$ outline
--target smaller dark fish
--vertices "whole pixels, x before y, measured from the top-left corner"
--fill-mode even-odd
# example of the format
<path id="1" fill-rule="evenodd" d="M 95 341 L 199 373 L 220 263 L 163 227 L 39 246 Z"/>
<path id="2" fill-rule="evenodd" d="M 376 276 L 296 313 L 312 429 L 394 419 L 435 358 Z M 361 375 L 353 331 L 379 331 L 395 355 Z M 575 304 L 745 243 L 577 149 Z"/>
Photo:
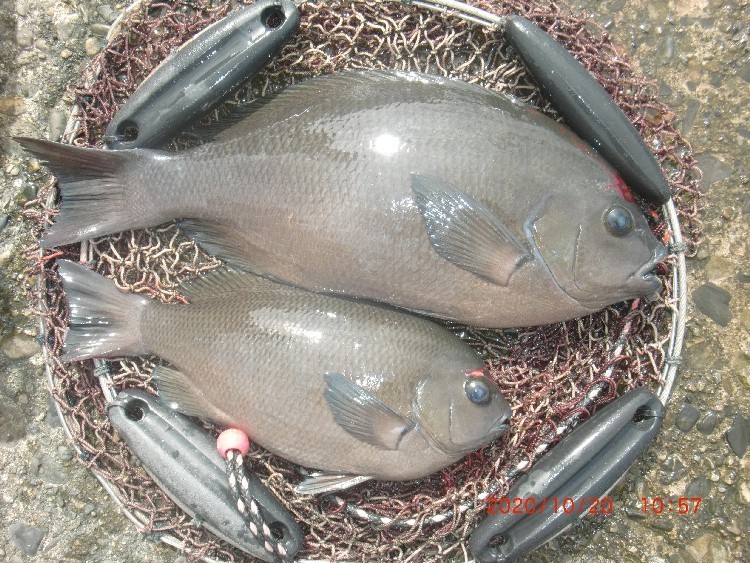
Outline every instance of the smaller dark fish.
<path id="1" fill-rule="evenodd" d="M 564 438 L 527 473 L 517 480 L 504 496 L 511 500 L 521 498 L 525 508 L 528 499 L 533 499 L 534 507 L 521 512 L 492 510 L 492 504 L 488 503 L 488 514 L 471 535 L 469 545 L 476 560 L 481 563 L 502 563 L 516 560 L 555 537 L 592 509 L 597 509 L 592 499 L 603 499 L 660 431 L 665 412 L 664 404 L 647 388 L 638 388 L 628 392 L 602 409 Z M 573 499 L 575 509 L 569 512 L 561 508 L 567 498 Z"/>
<path id="2" fill-rule="evenodd" d="M 191 303 L 176 307 L 119 291 L 110 280 L 69 261 L 57 260 L 69 307 L 69 323 L 63 360 L 134 355 L 156 355 L 173 365 L 159 365 L 152 374 L 164 403 L 178 411 L 241 430 L 257 444 L 298 465 L 323 471 L 297 486 L 299 492 L 316 493 L 349 487 L 367 480 L 412 480 L 434 473 L 501 436 L 507 429 L 511 410 L 496 383 L 484 375 L 482 358 L 473 349 L 447 330 L 423 318 L 383 306 L 309 292 L 241 272 L 221 269 L 182 285 L 180 291 Z"/>
<path id="3" fill-rule="evenodd" d="M 117 395 L 115 400 L 107 406 L 108 416 L 113 426 L 160 488 L 191 517 L 200 519 L 205 528 L 229 543 L 257 558 L 271 562 L 277 560 L 249 532 L 229 489 L 224 461 L 217 450 L 215 439 L 196 423 L 162 404 L 156 397 L 141 390 L 125 390 Z M 281 544 L 288 556 L 294 557 L 302 542 L 302 534 L 292 516 L 255 476 L 248 474 L 249 490 L 258 501 L 265 521 L 282 535 Z"/>
<path id="4" fill-rule="evenodd" d="M 541 89 L 562 115 L 567 125 L 601 154 L 619 173 L 632 190 L 651 202 L 666 203 L 671 197 L 671 191 L 659 164 L 632 123 L 602 87 L 582 65 L 565 49 L 547 34 L 530 21 L 520 16 L 509 17 L 505 26 L 505 36 L 517 51 Z"/>
<path id="5" fill-rule="evenodd" d="M 216 107 L 262 69 L 281 49 L 298 29 L 300 21 L 299 13 L 293 0 L 262 0 L 236 11 L 211 25 L 180 47 L 153 71 L 121 108 L 110 123 L 105 133 L 105 141 L 110 149 L 159 148 L 212 109 Z"/>

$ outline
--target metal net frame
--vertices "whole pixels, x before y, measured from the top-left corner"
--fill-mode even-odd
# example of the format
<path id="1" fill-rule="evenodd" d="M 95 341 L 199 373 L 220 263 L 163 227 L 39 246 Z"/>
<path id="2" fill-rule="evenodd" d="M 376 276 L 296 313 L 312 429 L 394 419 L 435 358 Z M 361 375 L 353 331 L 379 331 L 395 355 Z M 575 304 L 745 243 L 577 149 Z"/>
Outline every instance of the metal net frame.
<path id="1" fill-rule="evenodd" d="M 605 31 L 555 2 L 540 4 L 526 0 L 395 2 L 349 0 L 301 2 L 301 30 L 279 56 L 235 98 L 245 103 L 308 77 L 349 68 L 396 68 L 451 76 L 514 96 L 556 118 L 555 110 L 541 96 L 499 31 L 502 15 L 521 14 L 533 20 L 564 45 L 589 69 L 637 126 L 666 169 L 674 197 L 665 207 L 642 206 L 657 237 L 669 244 L 673 254 L 657 271 L 665 285 L 660 298 L 617 304 L 589 317 L 542 327 L 494 331 L 447 325 L 484 355 L 489 370 L 513 408 L 512 428 L 503 438 L 430 477 L 406 483 L 371 482 L 339 494 L 316 498 L 296 496 L 292 489 L 301 478 L 299 468 L 253 445 L 248 457 L 250 467 L 279 498 L 301 524 L 307 538 L 298 556 L 308 559 L 426 561 L 469 558 L 466 539 L 485 513 L 487 495 L 506 491 L 519 472 L 529 468 L 565 432 L 628 389 L 645 385 L 657 390 L 663 402 L 667 402 L 681 351 L 686 307 L 685 256 L 695 255 L 701 237 L 699 172 L 691 148 L 674 127 L 675 116 L 655 96 L 655 86 L 635 73 L 626 56 L 614 49 Z M 199 528 L 154 484 L 110 426 L 104 406 L 122 388 L 141 388 L 156 392 L 149 375 L 157 359 L 139 358 L 62 364 L 59 360 L 67 319 L 66 302 L 53 263 L 56 258 L 83 260 L 124 289 L 168 302 L 186 302 L 179 294 L 179 283 L 220 266 L 220 262 L 206 255 L 173 224 L 123 233 L 57 249 L 28 248 L 29 276 L 38 279 L 35 295 L 45 339 L 44 351 L 51 390 L 74 449 L 139 529 L 185 551 L 191 559 L 234 561 L 247 557 Z M 130 7 L 113 26 L 106 47 L 91 62 L 84 76 L 70 88 L 77 103 L 64 141 L 83 146 L 101 146 L 104 129 L 120 105 L 172 50 L 232 9 L 234 3 L 223 0 L 145 0 Z M 58 204 L 53 180 L 39 188 L 37 199 L 28 203 L 24 214 L 38 233 L 54 220 Z M 194 142 L 194 134 L 184 134 L 173 143 L 175 151 Z M 221 119 L 222 109 L 209 119 Z"/>

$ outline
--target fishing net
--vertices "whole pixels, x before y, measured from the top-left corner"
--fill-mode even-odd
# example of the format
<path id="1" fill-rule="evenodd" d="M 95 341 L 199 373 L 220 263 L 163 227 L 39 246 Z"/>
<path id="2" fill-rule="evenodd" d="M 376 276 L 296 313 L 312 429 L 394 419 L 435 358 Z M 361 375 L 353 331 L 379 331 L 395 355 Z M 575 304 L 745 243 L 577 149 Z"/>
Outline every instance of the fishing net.
<path id="1" fill-rule="evenodd" d="M 512 429 L 505 437 L 426 479 L 402 483 L 371 482 L 339 495 L 316 498 L 296 496 L 292 488 L 301 478 L 297 468 L 254 445 L 249 455 L 250 467 L 279 498 L 300 523 L 307 537 L 299 556 L 311 559 L 425 561 L 467 557 L 466 539 L 485 513 L 488 493 L 506 491 L 518 472 L 528 468 L 568 429 L 628 389 L 647 385 L 667 398 L 683 337 L 678 317 L 684 314 L 684 256 L 694 254 L 701 237 L 699 177 L 690 147 L 674 127 L 675 116 L 655 98 L 655 87 L 634 72 L 626 57 L 612 46 L 605 31 L 554 3 L 535 3 L 524 0 L 500 0 L 466 3 L 497 15 L 524 14 L 564 45 L 592 72 L 636 125 L 667 171 L 674 197 L 666 207 L 642 207 L 657 237 L 669 244 L 674 254 L 657 271 L 665 285 L 660 298 L 622 303 L 586 318 L 535 328 L 488 332 L 454 325 L 448 326 L 483 354 L 491 374 L 513 407 Z M 67 319 L 66 303 L 53 265 L 56 258 L 83 259 L 123 289 L 167 302 L 180 301 L 179 283 L 221 265 L 198 249 L 173 224 L 110 236 L 56 250 L 29 249 L 29 275 L 39 278 L 37 298 L 46 337 L 45 351 L 52 392 L 78 454 L 142 531 L 158 534 L 196 559 L 239 560 L 243 555 L 199 528 L 166 497 L 137 463 L 109 424 L 104 406 L 114 393 L 127 387 L 155 390 L 149 376 L 156 358 L 63 364 L 58 360 Z M 431 2 L 332 1 L 302 3 L 300 32 L 274 62 L 236 97 L 244 103 L 314 75 L 350 68 L 396 68 L 452 76 L 501 92 L 507 92 L 555 117 L 555 111 L 541 96 L 498 30 L 469 14 L 431 9 Z M 138 2 L 117 22 L 103 51 L 93 59 L 83 79 L 70 87 L 76 102 L 74 125 L 66 135 L 66 141 L 80 146 L 101 146 L 103 132 L 115 112 L 140 83 L 174 48 L 232 9 L 230 2 L 190 1 Z M 40 232 L 56 215 L 55 184 L 41 186 L 36 200 L 27 204 L 26 215 Z M 175 150 L 194 141 L 185 134 L 174 145 Z"/>

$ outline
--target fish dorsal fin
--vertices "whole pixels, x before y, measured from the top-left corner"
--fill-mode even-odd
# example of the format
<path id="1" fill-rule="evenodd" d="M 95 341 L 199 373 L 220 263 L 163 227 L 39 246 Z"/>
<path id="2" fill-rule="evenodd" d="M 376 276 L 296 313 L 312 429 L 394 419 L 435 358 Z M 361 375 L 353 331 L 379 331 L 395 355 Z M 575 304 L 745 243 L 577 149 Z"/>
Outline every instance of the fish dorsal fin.
<path id="1" fill-rule="evenodd" d="M 187 281 L 180 285 L 179 290 L 184 297 L 193 303 L 215 298 L 224 294 L 248 289 L 260 291 L 268 287 L 272 283 L 251 273 L 234 270 L 228 267 L 222 267 Z"/>
<path id="2" fill-rule="evenodd" d="M 362 70 L 348 69 L 338 72 L 317 76 L 286 86 L 281 90 L 244 105 L 236 106 L 229 115 L 204 128 L 196 129 L 196 134 L 202 138 L 208 137 L 219 142 L 230 140 L 265 127 L 274 127 L 281 121 L 291 116 L 301 115 L 313 107 L 340 97 L 353 89 L 371 93 L 374 87 L 390 88 L 389 83 L 395 81 L 412 81 L 428 84 L 440 84 L 451 82 L 475 94 L 483 90 L 478 86 L 439 76 L 393 70 Z"/>
<path id="3" fill-rule="evenodd" d="M 152 372 L 151 377 L 157 384 L 158 395 L 163 404 L 180 413 L 216 422 L 225 422 L 222 414 L 210 403 L 196 386 L 181 372 L 174 368 L 159 364 Z"/>
<path id="4" fill-rule="evenodd" d="M 246 132 L 246 127 L 243 127 L 244 120 L 261 110 L 270 102 L 278 97 L 279 93 L 275 93 L 248 103 L 235 105 L 228 114 L 205 126 L 196 126 L 191 132 L 204 142 L 220 142 L 230 140 L 242 135 Z"/>
<path id="5" fill-rule="evenodd" d="M 210 221 L 194 219 L 184 219 L 178 223 L 179 227 L 207 253 L 220 259 L 233 267 L 260 275 L 256 267 L 237 249 L 242 246 L 237 242 L 243 240 L 243 235 L 239 230 Z"/>
<path id="6" fill-rule="evenodd" d="M 248 131 L 276 125 L 282 117 L 291 111 L 295 114 L 303 112 L 309 107 L 327 98 L 313 95 L 317 88 L 326 88 L 335 85 L 326 86 L 325 81 L 321 83 L 321 77 L 314 77 L 299 83 L 291 84 L 279 91 L 255 100 L 247 104 L 235 106 L 230 114 L 205 127 L 196 130 L 196 134 L 201 138 L 208 139 L 218 143 L 246 136 Z M 326 80 L 337 80 L 340 74 L 348 76 L 349 72 L 344 72 L 331 75 L 324 75 Z"/>
<path id="7" fill-rule="evenodd" d="M 328 493 L 342 490 L 373 479 L 369 476 L 361 476 L 346 474 L 333 474 L 322 472 L 307 477 L 293 489 L 297 494 L 317 494 Z"/>
<path id="8" fill-rule="evenodd" d="M 425 222 L 430 242 L 440 256 L 454 264 L 486 280 L 501 286 L 507 286 L 512 275 L 533 256 L 492 211 L 469 195 L 443 180 L 413 172 L 411 176 L 411 184 L 416 203 Z"/>
<path id="9" fill-rule="evenodd" d="M 380 399 L 339 373 L 327 373 L 324 377 L 327 386 L 324 395 L 336 423 L 352 436 L 363 442 L 382 449 L 391 450 L 397 450 L 400 442 L 404 435 L 414 428 L 413 422 L 396 413 Z"/>

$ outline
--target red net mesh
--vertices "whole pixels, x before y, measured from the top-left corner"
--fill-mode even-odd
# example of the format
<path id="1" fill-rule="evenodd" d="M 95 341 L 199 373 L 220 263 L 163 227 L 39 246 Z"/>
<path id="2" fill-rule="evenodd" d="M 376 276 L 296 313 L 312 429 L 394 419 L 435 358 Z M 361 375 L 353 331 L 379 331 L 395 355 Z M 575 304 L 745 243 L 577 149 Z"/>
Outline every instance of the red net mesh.
<path id="1" fill-rule="evenodd" d="M 593 409 L 631 388 L 659 383 L 670 326 L 672 290 L 671 268 L 663 265 L 660 273 L 666 287 L 659 301 L 618 304 L 590 317 L 544 327 L 506 331 L 479 331 L 467 327 L 449 326 L 481 352 L 514 411 L 512 429 L 501 441 L 490 445 L 441 472 L 417 482 L 366 484 L 335 498 L 296 497 L 292 489 L 300 478 L 292 465 L 254 446 L 250 454 L 251 467 L 300 521 L 307 538 L 299 556 L 336 560 L 440 560 L 465 549 L 465 540 L 485 512 L 484 493 L 494 487 L 506 490 L 518 468 L 534 462 L 546 444 L 555 440 L 559 430 L 589 416 Z M 539 95 L 499 33 L 451 16 L 396 2 L 338 1 L 304 3 L 300 33 L 239 97 L 247 101 L 313 75 L 349 68 L 399 68 L 453 76 L 499 91 L 508 92 L 554 116 L 554 111 Z M 62 364 L 58 359 L 68 314 L 59 281 L 50 266 L 56 257 L 80 258 L 78 245 L 56 250 L 29 249 L 30 274 L 44 279 L 37 298 L 46 327 L 52 390 L 87 466 L 111 483 L 119 500 L 152 531 L 168 531 L 186 543 L 191 557 L 241 558 L 240 553 L 194 526 L 135 463 L 127 448 L 113 432 L 104 411 L 105 399 L 91 363 Z M 500 0 L 468 3 L 499 15 L 522 14 L 537 22 L 581 60 L 633 120 L 660 159 L 669 177 L 689 255 L 694 254 L 701 235 L 699 177 L 691 149 L 674 127 L 675 116 L 654 97 L 654 86 L 634 73 L 626 57 L 612 48 L 605 31 L 553 4 Z M 68 140 L 77 145 L 100 146 L 103 131 L 118 108 L 138 85 L 173 49 L 230 10 L 230 2 L 176 1 L 142 3 L 130 13 L 104 50 L 91 63 L 85 76 L 71 88 L 77 101 L 76 130 Z M 99 238 L 88 247 L 88 256 L 98 271 L 114 279 L 119 287 L 167 301 L 179 300 L 178 283 L 220 264 L 204 254 L 173 225 Z M 134 387 L 154 390 L 149 377 L 155 361 L 144 358 L 108 362 L 111 388 Z M 53 220 L 57 208 L 50 204 L 54 183 L 41 187 L 37 201 L 28 203 L 26 215 L 40 231 Z M 657 235 L 668 243 L 670 235 L 659 208 L 644 208 Z"/>

